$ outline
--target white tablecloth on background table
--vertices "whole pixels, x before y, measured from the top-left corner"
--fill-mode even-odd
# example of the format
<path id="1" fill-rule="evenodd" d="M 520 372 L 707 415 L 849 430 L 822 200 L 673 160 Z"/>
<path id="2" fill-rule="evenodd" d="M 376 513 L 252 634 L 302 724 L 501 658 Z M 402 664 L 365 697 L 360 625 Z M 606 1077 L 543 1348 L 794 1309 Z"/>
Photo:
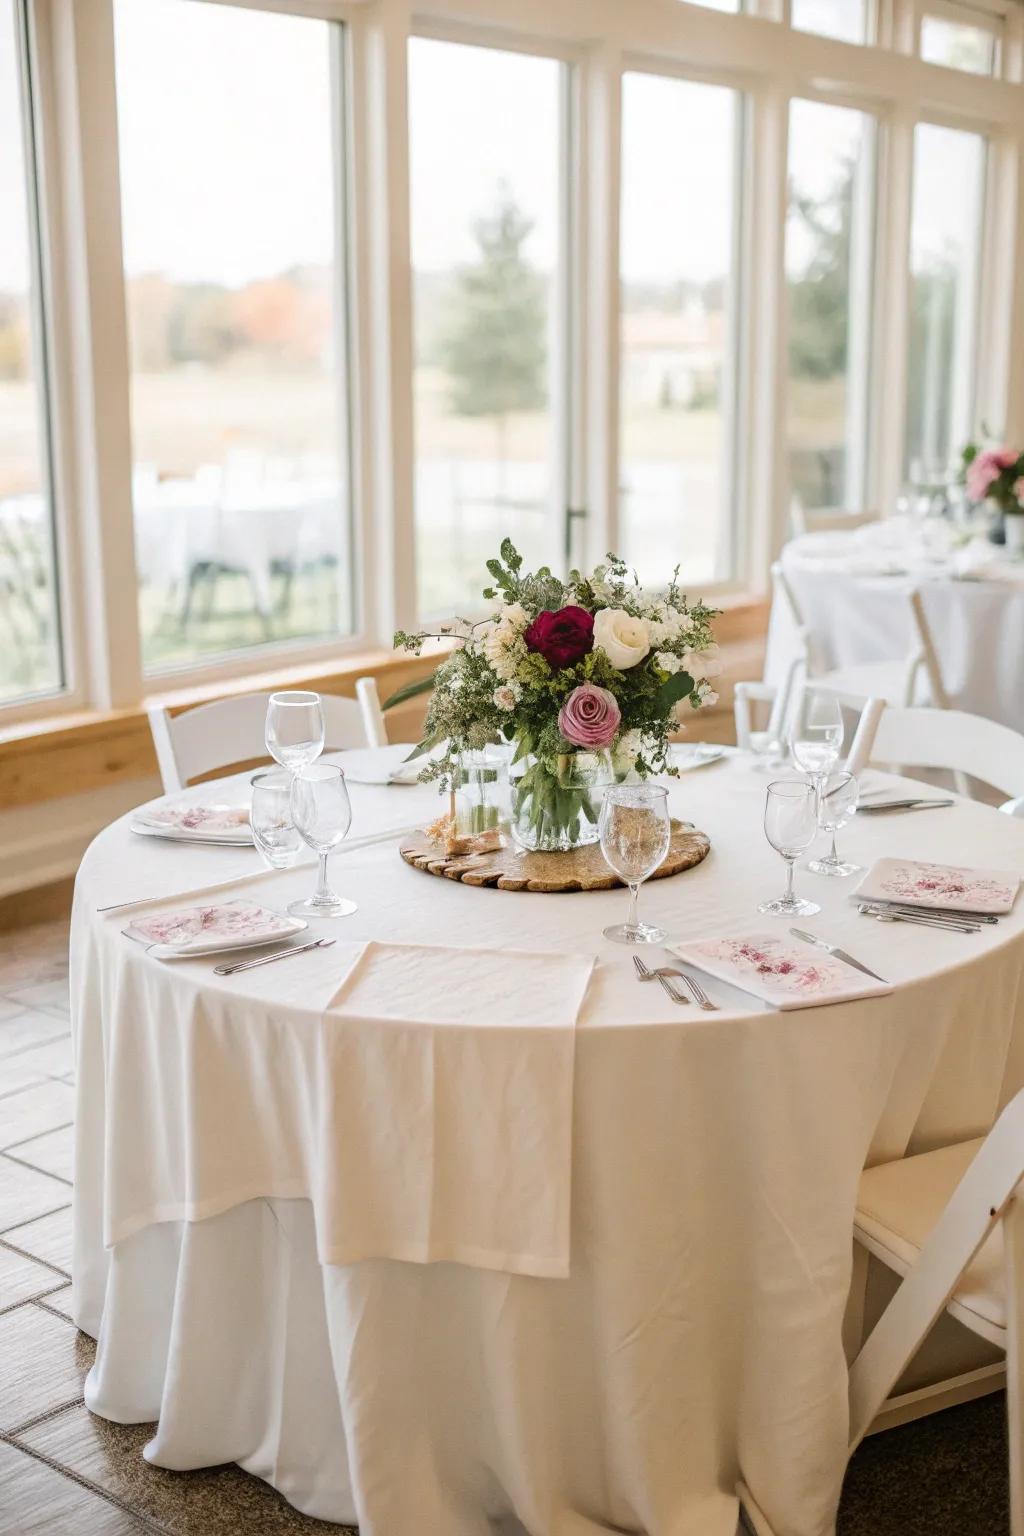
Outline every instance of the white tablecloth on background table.
<path id="1" fill-rule="evenodd" d="M 892 996 L 780 1015 L 711 982 L 721 1013 L 675 1007 L 656 986 L 636 982 L 629 949 L 603 942 L 600 929 L 623 914 L 625 892 L 534 895 L 469 888 L 405 866 L 392 843 L 356 849 L 334 860 L 334 884 L 360 901 L 357 914 L 331 926 L 339 946 L 217 982 L 210 961 L 164 964 L 133 950 L 127 990 L 121 937 L 94 908 L 117 899 L 128 857 L 140 852 L 124 820 L 97 838 L 79 873 L 73 931 L 73 992 L 78 1072 L 75 1215 L 76 1320 L 101 1341 L 86 1396 L 92 1410 L 117 1421 L 161 1421 L 147 1456 L 171 1469 L 238 1461 L 311 1515 L 358 1522 L 363 1536 L 592 1536 L 618 1530 L 656 1536 L 734 1536 L 737 1477 L 744 1478 L 779 1536 L 829 1536 L 845 1464 L 847 1379 L 840 1331 L 850 1279 L 852 1212 L 864 1163 L 982 1133 L 1024 1077 L 1024 903 L 997 926 L 971 937 L 875 923 L 856 914 L 847 883 L 797 876 L 825 907 L 807 926 L 840 942 L 897 984 Z M 110 1095 L 127 1095 L 176 1050 L 201 1073 L 206 1034 L 222 1026 L 264 1038 L 268 1091 L 248 1133 L 259 1141 L 276 1133 L 267 1102 L 316 1120 L 326 1068 L 308 1064 L 297 1043 L 351 963 L 351 947 L 371 942 L 598 955 L 575 1030 L 569 1277 L 541 1278 L 459 1263 L 410 1263 L 380 1256 L 338 1266 L 318 1262 L 317 1202 L 266 1189 L 208 1219 L 154 1221 L 105 1249 L 104 1222 L 124 1157 Z M 782 887 L 783 868 L 760 831 L 766 778 L 735 758 L 684 776 L 671 790 L 672 809 L 709 831 L 713 853 L 694 871 L 644 888 L 644 913 L 681 938 L 763 927 L 755 902 Z M 881 853 L 1022 868 L 1024 825 L 966 801 L 950 811 L 857 821 L 840 835 L 843 852 L 864 862 Z M 437 803 L 425 789 L 353 787 L 354 834 L 430 815 Z M 147 1086 L 167 1095 L 162 1117 L 188 1116 L 201 1082 L 186 1070 Z M 182 891 L 196 850 L 166 844 L 159 877 Z M 362 1111 L 385 1122 L 395 1107 L 369 1092 Z M 138 1048 L 129 1074 L 119 1056 L 129 1040 Z"/>
<path id="2" fill-rule="evenodd" d="M 944 686 L 953 707 L 992 718 L 1024 733 L 1024 562 L 1008 560 L 993 546 L 978 542 L 966 549 L 937 547 L 931 555 L 894 520 L 851 532 L 813 533 L 794 539 L 782 552 L 781 561 L 808 625 L 820 648 L 823 664 L 832 669 L 903 658 L 912 643 L 908 607 L 899 596 L 915 587 L 921 592 L 925 615 L 936 647 Z M 791 626 L 784 605 L 775 602 L 770 620 L 766 677 L 775 683 L 782 680 L 792 651 Z"/>

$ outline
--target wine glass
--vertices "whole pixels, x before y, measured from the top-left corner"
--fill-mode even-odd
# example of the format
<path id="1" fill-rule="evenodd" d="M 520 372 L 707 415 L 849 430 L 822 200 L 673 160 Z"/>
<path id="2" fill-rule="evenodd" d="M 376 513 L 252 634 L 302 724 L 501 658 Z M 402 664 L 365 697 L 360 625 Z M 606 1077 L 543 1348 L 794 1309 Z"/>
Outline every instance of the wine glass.
<path id="1" fill-rule="evenodd" d="M 767 789 L 764 819 L 765 834 L 769 843 L 787 862 L 787 881 L 784 896 L 760 903 L 758 910 L 762 913 L 784 916 L 810 916 L 820 911 L 820 905 L 795 896 L 793 886 L 794 861 L 812 844 L 817 828 L 817 798 L 813 785 L 794 780 L 773 782 Z"/>
<path id="2" fill-rule="evenodd" d="M 337 918 L 357 911 L 356 902 L 337 896 L 327 882 L 327 861 L 329 854 L 345 839 L 351 824 L 351 805 L 343 770 L 334 764 L 315 763 L 306 767 L 292 779 L 290 794 L 291 819 L 302 838 L 319 857 L 319 876 L 317 889 L 312 897 L 291 903 L 287 909 L 292 915 L 322 918 Z"/>
<path id="3" fill-rule="evenodd" d="M 669 848 L 670 828 L 666 790 L 660 786 L 642 783 L 612 786 L 606 791 L 599 820 L 600 842 L 605 861 L 629 887 L 630 895 L 627 922 L 604 928 L 604 937 L 622 943 L 661 943 L 666 937 L 664 930 L 638 921 L 637 910 L 639 887 L 661 864 Z"/>
<path id="4" fill-rule="evenodd" d="M 314 692 L 300 691 L 284 691 L 272 694 L 268 702 L 265 732 L 267 750 L 277 762 L 294 773 L 315 761 L 323 751 L 325 735 L 324 719 L 320 696 Z"/>
<path id="5" fill-rule="evenodd" d="M 250 819 L 254 842 L 264 862 L 271 868 L 286 868 L 296 863 L 301 853 L 302 840 L 291 818 L 290 795 L 292 776 L 288 771 L 279 768 L 256 774 L 252 780 L 252 795 Z"/>
<path id="6" fill-rule="evenodd" d="M 808 775 L 819 794 L 823 779 L 836 767 L 842 747 L 844 736 L 844 724 L 841 703 L 835 695 L 818 690 L 806 689 L 801 697 L 791 731 L 790 743 L 793 760 L 798 767 Z"/>
<path id="7" fill-rule="evenodd" d="M 836 844 L 836 832 L 853 817 L 857 810 L 859 787 L 855 776 L 847 772 L 838 772 L 824 779 L 818 805 L 818 825 L 832 836 L 831 850 L 825 857 L 811 861 L 807 866 L 808 870 L 816 874 L 835 877 L 845 877 L 860 872 L 861 866 L 839 860 Z"/>

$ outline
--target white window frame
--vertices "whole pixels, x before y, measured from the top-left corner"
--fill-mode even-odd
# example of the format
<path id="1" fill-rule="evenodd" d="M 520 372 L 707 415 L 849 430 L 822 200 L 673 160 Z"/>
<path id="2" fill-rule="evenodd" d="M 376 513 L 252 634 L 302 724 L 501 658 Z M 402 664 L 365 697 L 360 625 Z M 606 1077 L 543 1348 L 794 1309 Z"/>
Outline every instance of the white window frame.
<path id="1" fill-rule="evenodd" d="M 748 103 L 741 199 L 743 226 L 736 424 L 734 581 L 706 593 L 765 592 L 770 561 L 787 535 L 784 276 L 788 113 L 793 96 L 856 107 L 878 123 L 866 504 L 892 506 L 902 481 L 913 128 L 922 119 L 984 134 L 989 148 L 976 333 L 979 358 L 977 415 L 1010 435 L 1024 436 L 1024 360 L 1011 342 L 1024 328 L 1024 221 L 1020 185 L 1024 143 L 1024 10 L 1006 0 L 971 0 L 1003 32 L 999 73 L 991 79 L 924 63 L 918 56 L 919 16 L 951 0 L 876 0 L 868 45 L 852 45 L 790 28 L 787 0 L 760 0 L 744 14 L 723 13 L 681 0 L 259 0 L 180 0 L 274 10 L 345 23 L 349 165 L 350 405 L 357 633 L 321 644 L 262 647 L 200 667 L 146 679 L 141 668 L 134 575 L 127 351 L 119 226 L 108 212 L 119 205 L 111 0 L 28 0 L 35 35 L 47 317 L 50 330 L 56 503 L 67 687 L 59 697 L 0 705 L 0 731 L 84 708 L 136 707 L 156 687 L 197 684 L 284 665 L 314 664 L 389 643 L 391 630 L 416 621 L 413 486 L 412 344 L 406 48 L 411 35 L 430 35 L 558 57 L 575 69 L 571 193 L 575 220 L 570 419 L 566 429 L 568 502 L 588 516 L 573 523 L 573 563 L 593 561 L 614 545 L 618 518 L 619 252 L 621 81 L 627 67 L 724 84 L 742 93 Z"/>

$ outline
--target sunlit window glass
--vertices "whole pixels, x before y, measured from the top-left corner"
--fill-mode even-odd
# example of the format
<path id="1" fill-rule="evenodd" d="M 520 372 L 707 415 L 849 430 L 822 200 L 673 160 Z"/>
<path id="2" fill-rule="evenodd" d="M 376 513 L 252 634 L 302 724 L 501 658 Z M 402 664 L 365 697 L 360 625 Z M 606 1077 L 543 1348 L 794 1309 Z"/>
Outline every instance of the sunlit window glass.
<path id="1" fill-rule="evenodd" d="M 0 0 L 0 337 L 0 702 L 57 691 L 62 685 L 61 657 L 47 430 L 45 365 L 35 233 L 37 228 L 32 144 L 25 132 L 30 107 L 22 51 L 17 0 Z"/>
<path id="2" fill-rule="evenodd" d="M 650 581 L 662 580 L 680 560 L 685 581 L 706 581 L 727 576 L 732 570 L 733 445 L 731 433 L 736 344 L 733 296 L 736 263 L 738 188 L 737 157 L 739 97 L 727 88 L 631 72 L 623 81 L 621 261 L 620 500 L 621 553 Z"/>
<path id="3" fill-rule="evenodd" d="M 486 562 L 507 532 L 530 564 L 553 561 L 561 550 L 566 498 L 560 446 L 564 438 L 564 303 L 558 288 L 564 253 L 561 168 L 567 153 L 560 124 L 565 67 L 552 59 L 413 38 L 409 53 L 410 170 L 415 326 L 415 498 L 418 603 L 423 614 L 480 609 Z"/>
<path id="4" fill-rule="evenodd" d="M 345 379 L 342 163 L 340 29 L 322 21 L 178 0 L 115 0 L 120 160 L 130 341 L 135 532 L 142 639 L 146 670 L 182 665 L 269 643 L 327 638 L 352 629 Z"/>
<path id="5" fill-rule="evenodd" d="M 797 29 L 831 37 L 851 43 L 863 43 L 866 39 L 866 22 L 867 16 L 865 0 L 792 0 L 792 25 Z"/>
<path id="6" fill-rule="evenodd" d="M 790 113 L 788 213 L 786 231 L 786 269 L 788 289 L 788 446 L 790 494 L 805 508 L 857 508 L 862 502 L 867 417 L 866 399 L 869 334 L 873 136 L 871 119 L 857 111 L 795 99 Z"/>
<path id="7" fill-rule="evenodd" d="M 991 75 L 994 69 L 996 53 L 996 40 L 992 32 L 981 27 L 956 22 L 943 18 L 925 15 L 921 22 L 921 56 L 925 61 L 982 75 Z"/>
<path id="8" fill-rule="evenodd" d="M 911 240 L 911 295 L 906 464 L 912 482 L 931 485 L 944 479 L 972 425 L 976 362 L 976 312 L 986 144 L 978 135 L 929 124 L 919 124 L 915 131 L 914 181 Z"/>

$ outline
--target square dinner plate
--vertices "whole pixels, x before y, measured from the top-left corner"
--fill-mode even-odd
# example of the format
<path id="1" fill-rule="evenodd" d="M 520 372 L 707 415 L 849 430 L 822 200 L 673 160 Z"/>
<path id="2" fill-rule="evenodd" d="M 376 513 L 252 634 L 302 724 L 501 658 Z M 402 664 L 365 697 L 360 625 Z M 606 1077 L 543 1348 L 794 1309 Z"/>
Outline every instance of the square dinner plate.
<path id="1" fill-rule="evenodd" d="M 126 936 L 149 947 L 160 958 L 191 958 L 256 947 L 291 937 L 305 930 L 309 924 L 304 920 L 278 912 L 251 901 L 237 900 L 226 902 L 214 902 L 156 912 L 138 917 L 123 930 Z"/>
<path id="2" fill-rule="evenodd" d="M 957 866 L 906 859 L 882 858 L 873 864 L 853 894 L 857 900 L 904 904 L 930 909 L 950 909 L 987 915 L 1005 914 L 1011 910 L 1020 884 L 1020 877 L 1012 871 Z"/>

